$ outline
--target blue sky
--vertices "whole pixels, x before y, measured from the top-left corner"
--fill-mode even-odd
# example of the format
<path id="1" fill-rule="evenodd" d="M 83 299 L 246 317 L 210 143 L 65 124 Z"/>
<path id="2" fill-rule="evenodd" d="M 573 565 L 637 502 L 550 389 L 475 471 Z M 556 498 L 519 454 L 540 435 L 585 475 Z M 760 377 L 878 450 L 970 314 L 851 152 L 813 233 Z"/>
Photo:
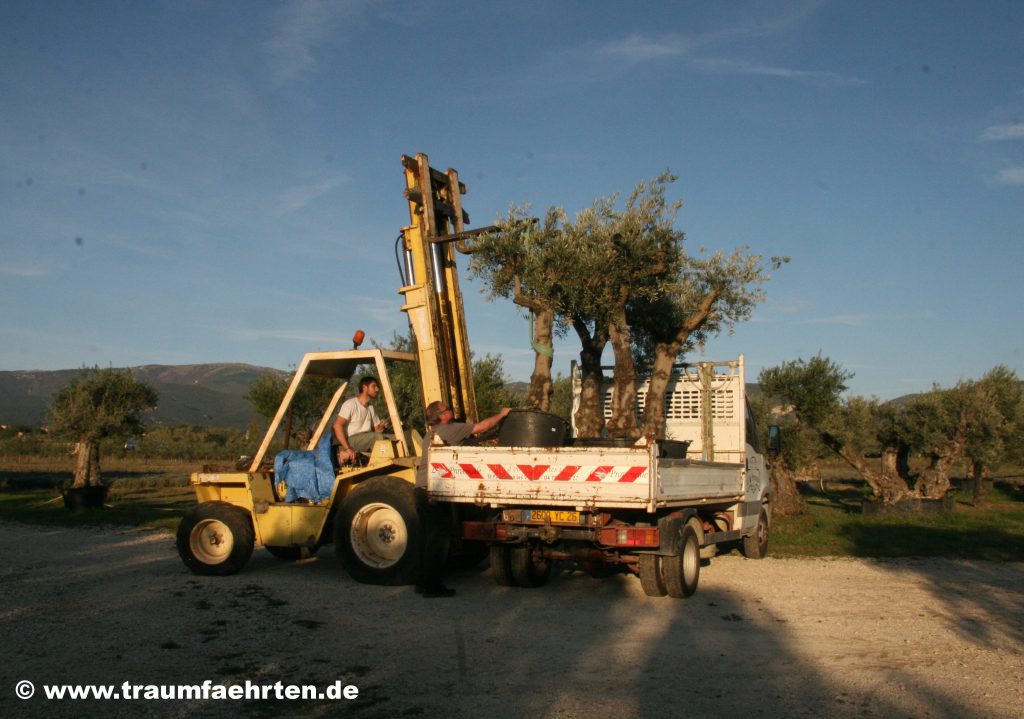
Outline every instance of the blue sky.
<path id="1" fill-rule="evenodd" d="M 439 2 L 37 2 L 2 0 L 0 15 L 0 370 L 234 361 L 287 368 L 309 350 L 346 348 L 357 326 L 382 343 L 404 328 L 393 241 L 407 218 L 399 156 L 424 151 L 438 168 L 457 167 L 470 190 L 464 201 L 475 227 L 489 224 L 513 202 L 564 206 L 570 213 L 669 168 L 680 176 L 672 192 L 685 203 L 678 220 L 691 249 L 749 246 L 759 253 L 792 257 L 767 286 L 768 301 L 732 335 L 711 339 L 704 356 L 720 360 L 744 353 L 752 377 L 763 367 L 822 352 L 856 374 L 851 391 L 888 398 L 980 375 L 1000 362 L 1024 374 L 1024 249 L 1024 4 L 1017 2 Z M 488 303 L 474 284 L 463 284 L 474 351 L 502 354 L 510 378 L 529 377 L 528 323 L 506 302 Z M 579 347 L 571 336 L 556 346 L 556 366 L 565 372 Z"/>

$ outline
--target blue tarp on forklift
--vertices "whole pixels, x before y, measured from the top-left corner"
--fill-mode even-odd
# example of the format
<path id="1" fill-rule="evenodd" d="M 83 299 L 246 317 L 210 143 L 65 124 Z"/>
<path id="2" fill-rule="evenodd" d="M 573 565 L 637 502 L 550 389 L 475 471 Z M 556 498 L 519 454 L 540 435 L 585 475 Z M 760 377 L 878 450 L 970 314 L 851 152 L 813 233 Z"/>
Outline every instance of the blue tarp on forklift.
<path id="1" fill-rule="evenodd" d="M 315 503 L 326 499 L 330 496 L 335 479 L 331 445 L 332 433 L 328 429 L 319 441 L 316 450 L 283 450 L 275 456 L 275 482 L 285 482 L 287 489 L 285 502 L 294 502 L 301 499 L 306 499 Z"/>

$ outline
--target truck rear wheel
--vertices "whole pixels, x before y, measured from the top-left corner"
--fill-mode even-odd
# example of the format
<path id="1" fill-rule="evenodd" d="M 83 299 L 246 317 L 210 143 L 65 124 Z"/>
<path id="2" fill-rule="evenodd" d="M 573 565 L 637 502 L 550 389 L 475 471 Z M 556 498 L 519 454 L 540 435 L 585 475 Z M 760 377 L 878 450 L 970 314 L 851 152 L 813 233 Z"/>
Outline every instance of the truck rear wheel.
<path id="1" fill-rule="evenodd" d="M 700 570 L 700 547 L 696 531 L 692 523 L 687 523 L 682 528 L 678 554 L 673 556 L 666 556 L 661 558 L 666 591 L 669 596 L 676 598 L 687 598 L 695 592 L 698 586 Z"/>
<path id="2" fill-rule="evenodd" d="M 495 583 L 501 586 L 516 586 L 516 581 L 512 574 L 511 565 L 510 546 L 503 544 L 492 544 L 490 547 L 490 564 L 492 573 Z"/>
<path id="3" fill-rule="evenodd" d="M 179 525 L 176 537 L 176 546 L 183 562 L 195 575 L 222 576 L 236 573 L 243 567 L 251 556 L 255 544 L 254 531 L 250 516 L 245 510 L 226 502 L 203 502 L 185 513 Z"/>
<path id="4" fill-rule="evenodd" d="M 528 544 L 513 545 L 510 550 L 510 560 L 512 576 L 520 587 L 532 588 L 539 587 L 546 583 L 551 569 L 551 560 L 535 555 L 534 547 Z"/>
<path id="5" fill-rule="evenodd" d="M 762 559 L 767 555 L 769 534 L 769 519 L 766 511 L 763 507 L 758 518 L 758 522 L 753 534 L 748 535 L 743 538 L 742 551 L 745 557 L 753 559 Z"/>
<path id="6" fill-rule="evenodd" d="M 345 498 L 335 520 L 335 548 L 340 561 L 353 579 L 362 583 L 385 585 L 415 584 L 419 579 L 422 552 L 423 534 L 413 485 L 397 477 L 386 476 L 371 478 L 357 485 Z"/>
<path id="7" fill-rule="evenodd" d="M 653 554 L 641 554 L 638 565 L 639 575 L 642 588 L 647 596 L 662 597 L 667 594 L 663 573 L 661 556 Z"/>

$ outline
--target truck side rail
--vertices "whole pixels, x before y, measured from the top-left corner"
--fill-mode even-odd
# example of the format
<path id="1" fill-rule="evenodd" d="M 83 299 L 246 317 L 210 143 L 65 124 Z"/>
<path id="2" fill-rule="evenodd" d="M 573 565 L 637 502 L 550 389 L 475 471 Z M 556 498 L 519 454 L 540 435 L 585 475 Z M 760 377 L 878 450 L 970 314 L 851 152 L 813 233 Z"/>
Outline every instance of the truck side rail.
<path id="1" fill-rule="evenodd" d="M 657 445 L 632 448 L 565 447 L 555 448 L 519 447 L 431 447 L 427 457 L 427 487 L 431 497 L 438 500 L 492 506 L 524 504 L 573 507 L 583 509 L 606 508 L 654 509 L 668 504 L 705 502 L 710 498 L 729 498 L 738 496 L 742 491 L 743 469 L 741 465 L 680 459 L 657 459 Z"/>

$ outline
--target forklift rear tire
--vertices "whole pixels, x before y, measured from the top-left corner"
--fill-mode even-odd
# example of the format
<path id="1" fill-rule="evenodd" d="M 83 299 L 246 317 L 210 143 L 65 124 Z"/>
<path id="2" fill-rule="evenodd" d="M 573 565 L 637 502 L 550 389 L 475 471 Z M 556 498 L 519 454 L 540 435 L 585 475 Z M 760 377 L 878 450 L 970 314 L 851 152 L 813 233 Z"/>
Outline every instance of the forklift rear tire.
<path id="1" fill-rule="evenodd" d="M 252 554 L 254 546 L 254 531 L 250 515 L 239 507 L 226 502 L 215 501 L 202 503 L 191 509 L 183 516 L 177 532 L 176 543 L 179 554 L 184 564 L 196 575 L 222 576 L 236 573 L 244 566 Z"/>
<path id="2" fill-rule="evenodd" d="M 509 587 L 516 586 L 516 581 L 512 573 L 511 567 L 510 546 L 505 544 L 492 544 L 490 547 L 490 564 L 493 578 L 496 584 Z"/>
<path id="3" fill-rule="evenodd" d="M 357 485 L 345 498 L 335 520 L 335 550 L 341 562 L 352 578 L 361 583 L 381 585 L 399 585 L 414 584 L 419 581 L 424 537 L 413 485 L 397 477 L 386 476 L 371 478 Z"/>
<path id="4" fill-rule="evenodd" d="M 693 523 L 689 522 L 682 526 L 678 554 L 674 556 L 668 556 L 662 557 L 662 568 L 666 591 L 669 596 L 676 598 L 687 598 L 695 592 L 698 587 L 701 562 L 699 541 Z"/>
<path id="5" fill-rule="evenodd" d="M 529 543 L 511 546 L 510 561 L 512 575 L 519 587 L 531 588 L 540 587 L 547 582 L 551 570 L 552 560 L 541 557 L 535 557 L 534 549 Z"/>

